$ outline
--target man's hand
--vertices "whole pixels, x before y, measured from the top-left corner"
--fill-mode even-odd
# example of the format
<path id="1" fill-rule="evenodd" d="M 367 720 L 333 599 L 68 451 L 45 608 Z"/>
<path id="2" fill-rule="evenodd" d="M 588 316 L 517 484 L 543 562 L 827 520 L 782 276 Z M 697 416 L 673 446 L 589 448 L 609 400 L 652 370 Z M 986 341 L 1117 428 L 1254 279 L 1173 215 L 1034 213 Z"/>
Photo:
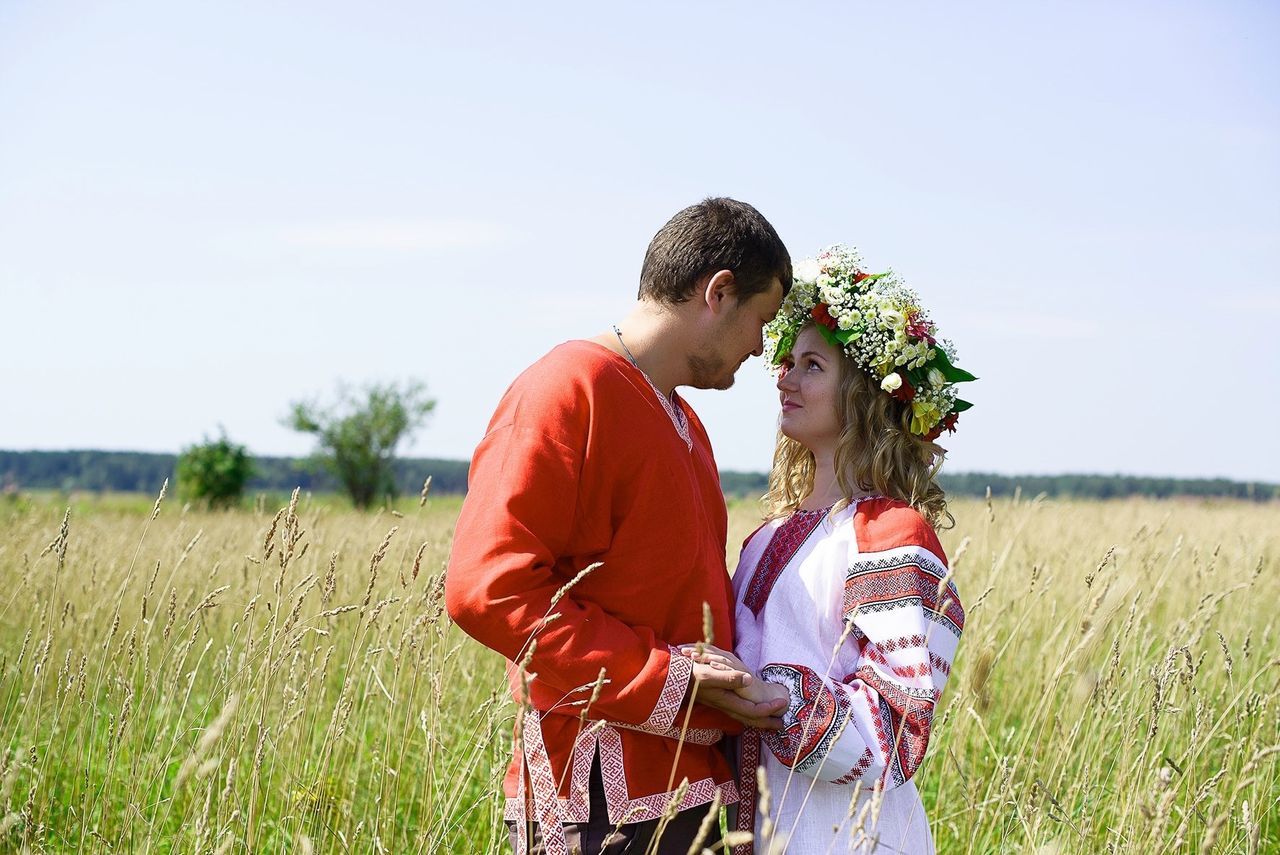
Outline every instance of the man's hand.
<path id="1" fill-rule="evenodd" d="M 784 724 L 779 716 L 786 708 L 788 703 L 787 699 L 779 699 L 774 701 L 759 703 L 743 697 L 732 690 L 700 687 L 696 698 L 697 702 L 719 710 L 748 726 L 766 730 L 780 730 Z"/>
<path id="2" fill-rule="evenodd" d="M 731 691 L 741 690 L 755 683 L 755 677 L 744 667 L 736 668 L 721 662 L 705 662 L 694 659 L 693 677 L 699 685 L 699 693 L 708 689 L 721 689 Z"/>
<path id="3" fill-rule="evenodd" d="M 757 680 L 735 656 L 709 647 L 716 652 L 701 659 L 695 658 L 693 677 L 698 685 L 696 701 L 720 710 L 748 726 L 771 730 L 781 729 L 782 723 L 778 715 L 787 708 L 789 699 L 785 688 Z M 694 653 L 693 647 L 687 653 Z"/>
<path id="4" fill-rule="evenodd" d="M 771 710 L 779 701 L 783 702 L 780 710 L 785 710 L 790 699 L 789 692 L 784 686 L 759 679 L 751 674 L 751 678 L 735 689 L 736 694 L 749 701 L 759 704 L 766 704 Z M 695 663 L 707 664 L 715 668 L 728 671 L 750 673 L 748 668 L 737 655 L 708 644 L 703 644 L 700 650 L 696 647 L 682 648 L 682 652 L 694 659 Z"/>
<path id="5" fill-rule="evenodd" d="M 722 668 L 750 673 L 749 669 L 733 652 L 723 650 L 711 644 L 703 643 L 699 645 L 687 645 L 681 648 L 681 653 L 697 662 L 708 664 Z"/>

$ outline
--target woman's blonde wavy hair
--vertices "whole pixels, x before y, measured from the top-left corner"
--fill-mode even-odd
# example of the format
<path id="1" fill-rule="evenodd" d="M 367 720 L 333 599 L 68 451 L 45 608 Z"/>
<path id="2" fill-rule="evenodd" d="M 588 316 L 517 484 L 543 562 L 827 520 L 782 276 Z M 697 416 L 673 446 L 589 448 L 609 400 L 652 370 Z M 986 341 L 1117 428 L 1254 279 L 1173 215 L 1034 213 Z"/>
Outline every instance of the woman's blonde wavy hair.
<path id="1" fill-rule="evenodd" d="M 839 413 L 841 428 L 834 457 L 837 481 L 845 498 L 839 505 L 844 506 L 855 492 L 867 492 L 897 499 L 916 509 L 934 529 L 950 528 L 955 522 L 948 510 L 945 493 L 935 480 L 945 455 L 945 448 L 910 432 L 911 406 L 884 393 L 874 379 L 842 351 L 840 362 Z M 767 518 L 772 519 L 793 513 L 814 488 L 815 458 L 805 446 L 779 432 L 767 494 L 761 499 Z"/>

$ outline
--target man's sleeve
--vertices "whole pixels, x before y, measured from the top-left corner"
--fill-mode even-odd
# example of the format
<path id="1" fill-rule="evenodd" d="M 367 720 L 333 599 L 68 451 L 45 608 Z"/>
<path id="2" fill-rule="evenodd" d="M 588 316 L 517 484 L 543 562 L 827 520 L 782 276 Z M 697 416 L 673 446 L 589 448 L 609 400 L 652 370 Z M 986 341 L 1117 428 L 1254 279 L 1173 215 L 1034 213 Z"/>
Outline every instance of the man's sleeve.
<path id="1" fill-rule="evenodd" d="M 554 571 L 556 557 L 565 553 L 577 511 L 582 452 L 558 441 L 533 425 L 516 422 L 493 427 L 476 451 L 470 471 L 468 494 L 456 527 L 453 550 L 446 578 L 446 604 L 451 618 L 469 635 L 514 662 L 523 661 L 533 640 L 537 647 L 527 668 L 539 683 L 562 694 L 561 705 L 586 699 L 603 666 L 608 680 L 591 706 L 591 717 L 662 729 L 676 721 L 692 672 L 692 662 L 674 651 L 648 627 L 626 625 L 592 602 L 579 600 L 563 575 Z"/>

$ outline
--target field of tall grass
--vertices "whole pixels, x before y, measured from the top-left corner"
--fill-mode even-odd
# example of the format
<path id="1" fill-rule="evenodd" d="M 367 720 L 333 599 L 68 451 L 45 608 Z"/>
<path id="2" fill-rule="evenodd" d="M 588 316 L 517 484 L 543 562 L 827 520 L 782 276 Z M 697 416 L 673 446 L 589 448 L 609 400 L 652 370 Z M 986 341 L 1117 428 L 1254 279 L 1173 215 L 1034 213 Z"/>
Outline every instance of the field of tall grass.
<path id="1" fill-rule="evenodd" d="M 513 714 L 500 660 L 461 635 L 443 613 L 441 580 L 459 502 L 442 496 L 367 515 L 303 496 L 284 506 L 210 514 L 172 501 L 76 502 L 72 511 L 48 501 L 0 504 L 0 852 L 502 852 L 506 843 L 497 788 L 510 751 Z M 942 535 L 969 617 L 919 782 L 941 853 L 1280 852 L 1280 568 L 1277 558 L 1280 507 L 1220 501 L 1014 501 L 955 501 L 956 528 Z M 759 522 L 752 503 L 733 504 L 729 542 L 735 545 Z"/>

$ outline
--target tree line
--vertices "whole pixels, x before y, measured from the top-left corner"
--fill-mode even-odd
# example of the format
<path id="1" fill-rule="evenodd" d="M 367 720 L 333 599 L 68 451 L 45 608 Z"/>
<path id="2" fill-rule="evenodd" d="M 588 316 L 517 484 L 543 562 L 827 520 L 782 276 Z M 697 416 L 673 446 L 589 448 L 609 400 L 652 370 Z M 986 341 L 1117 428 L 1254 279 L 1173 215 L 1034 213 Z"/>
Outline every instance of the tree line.
<path id="1" fill-rule="evenodd" d="M 39 489 L 155 493 L 166 478 L 176 485 L 179 454 L 102 451 L 81 451 L 0 451 L 0 485 L 8 489 Z M 295 487 L 317 493 L 341 492 L 344 486 L 334 473 L 311 458 L 253 456 L 252 471 L 245 483 L 246 492 L 289 492 Z M 391 461 L 392 481 L 397 493 L 418 494 L 428 476 L 432 477 L 432 492 L 465 493 L 468 463 L 464 461 L 423 458 L 398 458 Z"/>
<path id="2" fill-rule="evenodd" d="M 940 481 L 950 495 L 984 496 L 989 488 L 992 496 L 1012 496 L 1018 489 L 1026 498 L 1042 493 L 1051 497 L 1116 498 L 1131 496 L 1168 497 L 1225 497 L 1266 502 L 1280 498 L 1280 485 L 1234 481 L 1226 479 L 1187 479 L 1095 474 L 1027 475 L 943 472 Z M 0 486 L 7 490 L 40 489 L 155 493 L 166 477 L 175 484 L 179 455 L 135 452 L 86 451 L 0 451 Z M 345 488 L 337 475 L 308 458 L 252 457 L 253 469 L 244 486 L 248 492 L 286 492 L 296 487 L 317 493 L 340 492 Z M 467 461 L 427 458 L 396 458 L 390 461 L 390 486 L 395 493 L 417 495 L 427 477 L 432 477 L 432 492 L 459 494 L 466 492 Z M 721 471 L 721 481 L 726 494 L 738 497 L 762 493 L 768 480 L 764 473 Z"/>
<path id="3" fill-rule="evenodd" d="M 397 446 L 424 424 L 436 405 L 421 381 L 412 380 L 405 383 L 368 384 L 358 390 L 340 383 L 336 402 L 325 406 L 315 399 L 292 402 L 283 425 L 315 437 L 316 452 L 303 462 L 288 458 L 252 458 L 245 447 L 231 441 L 223 429 L 219 437 L 188 446 L 178 455 L 85 451 L 59 452 L 0 452 L 0 492 L 15 497 L 20 487 L 151 492 L 157 482 L 175 480 L 178 497 L 210 507 L 230 507 L 239 503 L 247 490 L 291 490 L 297 487 L 329 493 L 339 487 L 359 509 L 395 499 L 417 475 L 395 457 Z M 465 465 L 459 478 L 457 467 L 444 460 L 442 482 L 457 490 L 465 489 Z"/>

